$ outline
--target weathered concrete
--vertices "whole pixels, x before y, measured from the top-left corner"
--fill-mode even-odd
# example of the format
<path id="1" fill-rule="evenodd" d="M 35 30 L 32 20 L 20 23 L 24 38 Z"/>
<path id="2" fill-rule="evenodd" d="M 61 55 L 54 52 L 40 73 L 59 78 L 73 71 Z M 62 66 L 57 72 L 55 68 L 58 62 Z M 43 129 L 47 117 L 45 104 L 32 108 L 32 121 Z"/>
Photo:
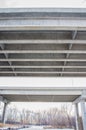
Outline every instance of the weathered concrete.
<path id="1" fill-rule="evenodd" d="M 64 9 L 50 8 L 52 9 L 46 8 L 38 8 L 26 9 L 22 8 L 20 9 L 0 9 L 0 76 L 40 76 L 38 77 L 45 76 L 55 77 L 64 76 L 86 76 L 86 22 L 86 9 Z"/>
<path id="2" fill-rule="evenodd" d="M 84 100 L 82 101 L 81 102 L 81 107 L 82 117 L 83 129 L 84 130 L 86 130 L 86 111 L 85 100 Z"/>
<path id="3" fill-rule="evenodd" d="M 2 117 L 2 123 L 5 124 L 6 120 L 6 111 L 8 103 L 9 102 L 4 102 L 4 105 Z"/>

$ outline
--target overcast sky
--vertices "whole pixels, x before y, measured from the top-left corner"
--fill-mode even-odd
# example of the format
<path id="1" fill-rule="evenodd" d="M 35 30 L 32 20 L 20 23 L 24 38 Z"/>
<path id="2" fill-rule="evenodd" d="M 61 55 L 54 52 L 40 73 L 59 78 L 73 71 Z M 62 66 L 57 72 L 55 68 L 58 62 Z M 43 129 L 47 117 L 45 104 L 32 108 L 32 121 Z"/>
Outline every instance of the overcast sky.
<path id="1" fill-rule="evenodd" d="M 71 7 L 75 8 L 77 7 L 80 8 L 78 7 L 82 8 L 86 8 L 86 0 L 0 0 L 0 7 Z"/>

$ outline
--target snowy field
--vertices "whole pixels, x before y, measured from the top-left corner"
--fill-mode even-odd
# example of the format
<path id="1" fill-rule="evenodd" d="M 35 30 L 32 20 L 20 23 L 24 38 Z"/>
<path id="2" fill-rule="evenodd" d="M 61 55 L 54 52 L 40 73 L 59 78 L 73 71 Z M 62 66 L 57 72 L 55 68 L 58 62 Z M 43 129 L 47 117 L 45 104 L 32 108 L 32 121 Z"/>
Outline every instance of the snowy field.
<path id="1" fill-rule="evenodd" d="M 29 128 L 19 129 L 22 130 L 75 130 L 73 129 L 43 129 L 43 126 L 33 126 Z"/>

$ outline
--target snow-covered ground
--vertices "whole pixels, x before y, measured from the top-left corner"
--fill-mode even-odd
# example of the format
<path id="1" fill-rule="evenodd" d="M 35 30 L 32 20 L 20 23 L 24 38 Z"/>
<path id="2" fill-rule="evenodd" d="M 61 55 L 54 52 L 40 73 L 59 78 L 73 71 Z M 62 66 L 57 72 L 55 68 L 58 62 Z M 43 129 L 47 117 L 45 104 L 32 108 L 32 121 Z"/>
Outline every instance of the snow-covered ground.
<path id="1" fill-rule="evenodd" d="M 29 128 L 19 129 L 22 130 L 75 130 L 73 129 L 43 129 L 43 126 L 32 126 Z"/>

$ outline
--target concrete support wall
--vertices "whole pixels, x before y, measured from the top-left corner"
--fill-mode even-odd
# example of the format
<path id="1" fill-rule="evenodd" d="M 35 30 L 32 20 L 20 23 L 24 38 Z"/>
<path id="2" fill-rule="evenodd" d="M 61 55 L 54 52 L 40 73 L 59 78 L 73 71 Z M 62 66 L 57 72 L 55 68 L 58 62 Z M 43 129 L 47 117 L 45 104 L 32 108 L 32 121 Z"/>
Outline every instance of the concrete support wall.
<path id="1" fill-rule="evenodd" d="M 83 130 L 86 130 L 86 109 L 85 104 L 85 100 L 81 101 L 81 107 L 82 119 L 83 126 Z"/>

